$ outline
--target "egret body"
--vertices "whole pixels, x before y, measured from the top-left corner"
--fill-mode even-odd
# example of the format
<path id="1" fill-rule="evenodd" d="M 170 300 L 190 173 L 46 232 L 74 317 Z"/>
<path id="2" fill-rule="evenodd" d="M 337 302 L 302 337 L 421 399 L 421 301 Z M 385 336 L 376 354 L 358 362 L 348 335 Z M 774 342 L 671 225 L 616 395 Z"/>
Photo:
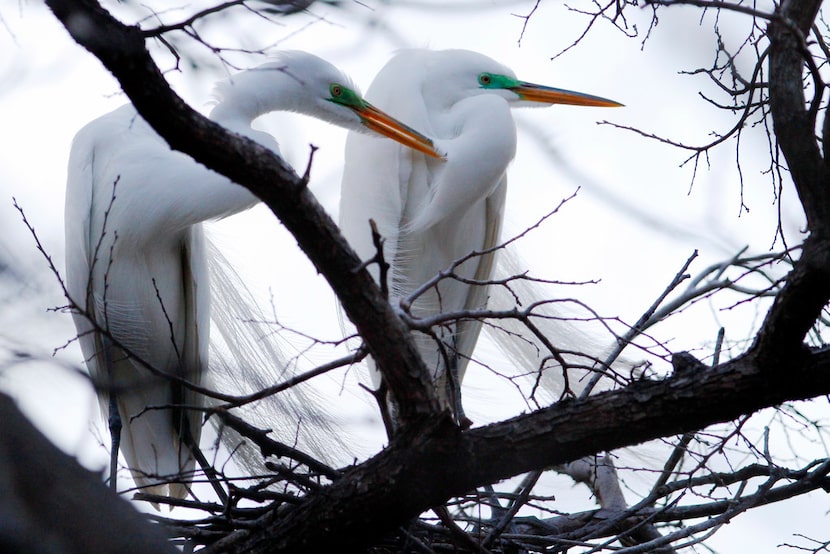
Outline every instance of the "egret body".
<path id="1" fill-rule="evenodd" d="M 69 162 L 65 212 L 67 284 L 70 297 L 82 310 L 73 314 L 82 350 L 90 373 L 102 387 L 100 398 L 102 409 L 120 417 L 123 429 L 114 431 L 113 445 L 119 444 L 136 483 L 158 494 L 185 497 L 195 464 L 190 445 L 199 446 L 202 398 L 176 378 L 200 385 L 208 366 L 211 296 L 208 275 L 208 252 L 201 223 L 243 211 L 259 201 L 253 194 L 170 147 L 128 104 L 87 124 L 74 138 Z M 266 113 L 283 109 L 303 113 L 358 132 L 377 132 L 434 155 L 430 141 L 366 103 L 346 76 L 324 60 L 303 52 L 283 52 L 273 61 L 235 75 L 217 86 L 218 102 L 209 115 L 214 121 L 277 152 L 279 146 L 269 134 L 251 129 L 252 120 Z"/>
<path id="2" fill-rule="evenodd" d="M 506 171 L 516 152 L 516 128 L 510 111 L 512 107 L 563 104 L 591 106 L 619 106 L 616 102 L 598 97 L 519 81 L 510 69 L 483 55 L 465 50 L 410 50 L 399 53 L 382 68 L 367 91 L 367 99 L 434 139 L 446 160 L 432 158 L 399 147 L 394 143 L 352 133 L 348 134 L 340 209 L 340 223 L 344 234 L 362 258 L 369 259 L 376 253 L 367 222 L 372 218 L 384 240 L 384 258 L 390 265 L 388 284 L 393 305 L 470 253 L 486 251 L 497 244 L 502 223 L 506 188 Z M 481 329 L 480 320 L 462 318 L 439 326 L 435 337 L 417 332 L 414 338 L 435 382 L 439 397 L 462 421 L 459 386 Z M 453 269 L 454 275 L 423 291 L 411 305 L 411 313 L 418 318 L 485 308 L 488 288 L 469 284 L 471 280 L 485 282 L 492 277 L 494 258 L 493 252 L 468 259 Z"/>

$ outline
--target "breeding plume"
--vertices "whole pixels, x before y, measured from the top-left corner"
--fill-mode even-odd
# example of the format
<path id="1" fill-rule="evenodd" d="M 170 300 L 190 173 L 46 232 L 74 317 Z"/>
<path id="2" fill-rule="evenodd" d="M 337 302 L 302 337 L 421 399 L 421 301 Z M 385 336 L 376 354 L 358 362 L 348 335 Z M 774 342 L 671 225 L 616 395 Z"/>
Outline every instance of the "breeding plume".
<path id="1" fill-rule="evenodd" d="M 621 105 L 603 98 L 519 81 L 510 69 L 478 53 L 461 50 L 412 50 L 399 53 L 379 72 L 366 94 L 369 100 L 433 138 L 447 160 L 428 157 L 390 143 L 352 133 L 348 136 L 340 209 L 340 223 L 345 236 L 365 260 L 375 255 L 368 222 L 371 217 L 385 240 L 384 257 L 391 266 L 388 278 L 393 303 L 408 297 L 421 286 L 464 256 L 496 246 L 502 224 L 506 187 L 506 171 L 516 152 L 516 131 L 511 112 L 512 107 L 560 104 L 606 107 Z M 421 332 L 414 335 L 420 351 L 436 383 L 438 397 L 462 419 L 459 387 L 482 325 L 477 320 L 461 318 L 437 328 L 437 339 Z M 487 301 L 487 287 L 470 285 L 471 280 L 486 281 L 492 276 L 494 257 L 491 253 L 471 258 L 453 269 L 454 275 L 423 291 L 412 304 L 411 313 L 419 318 L 484 308 Z"/>
<path id="2" fill-rule="evenodd" d="M 113 485 L 119 444 L 136 483 L 156 493 L 184 498 L 195 465 L 193 446 L 199 446 L 202 398 L 182 383 L 201 384 L 208 366 L 211 295 L 208 273 L 209 257 L 201 223 L 233 214 L 251 207 L 258 201 L 249 191 L 170 148 L 128 104 L 89 123 L 75 137 L 70 155 L 66 200 L 66 259 L 68 292 L 82 312 L 73 314 L 85 360 L 92 376 L 103 386 L 100 398 L 103 411 L 109 414 L 113 443 L 111 477 Z M 284 52 L 271 62 L 236 75 L 216 87 L 218 101 L 209 117 L 228 129 L 248 137 L 277 152 L 277 143 L 269 134 L 251 129 L 251 122 L 264 113 L 280 110 L 300 112 L 358 132 L 376 132 L 435 156 L 430 141 L 365 102 L 345 75 L 318 57 L 302 52 Z"/>

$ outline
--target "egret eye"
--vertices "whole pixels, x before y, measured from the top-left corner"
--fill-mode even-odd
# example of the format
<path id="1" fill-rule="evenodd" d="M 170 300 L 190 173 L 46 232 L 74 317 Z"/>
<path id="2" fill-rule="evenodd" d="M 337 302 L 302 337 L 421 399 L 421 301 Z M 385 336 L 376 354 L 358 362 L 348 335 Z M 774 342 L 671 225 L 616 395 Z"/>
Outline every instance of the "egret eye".
<path id="1" fill-rule="evenodd" d="M 330 92 L 333 97 L 339 97 L 342 95 L 343 91 L 342 87 L 340 85 L 336 84 L 332 84 L 330 88 Z"/>
<path id="2" fill-rule="evenodd" d="M 486 73 L 481 73 L 483 74 L 479 75 L 478 82 L 479 80 L 480 85 L 485 86 L 489 86 L 492 82 L 492 78 L 490 74 Z"/>

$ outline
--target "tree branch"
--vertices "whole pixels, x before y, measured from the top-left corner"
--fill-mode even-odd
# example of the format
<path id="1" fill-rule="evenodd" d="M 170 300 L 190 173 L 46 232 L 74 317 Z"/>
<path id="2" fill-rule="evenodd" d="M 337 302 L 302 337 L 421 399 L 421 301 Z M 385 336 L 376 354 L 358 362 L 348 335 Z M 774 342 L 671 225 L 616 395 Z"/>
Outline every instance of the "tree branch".
<path id="1" fill-rule="evenodd" d="M 427 422 L 396 437 L 385 451 L 347 472 L 344 477 L 295 508 L 273 514 L 263 529 L 215 543 L 209 553 L 319 551 L 357 551 L 367 547 L 373 537 L 391 531 L 409 518 L 479 486 L 532 470 L 568 462 L 586 455 L 698 429 L 787 401 L 830 393 L 830 351 L 823 351 L 790 361 L 785 368 L 771 374 L 758 365 L 752 353 L 707 371 L 681 372 L 663 381 L 641 381 L 621 390 L 598 394 L 583 400 L 566 400 L 542 410 L 492 425 L 463 432 L 444 420 Z"/>
<path id="2" fill-rule="evenodd" d="M 828 188 L 829 174 L 815 137 L 816 127 L 813 111 L 807 109 L 804 94 L 805 85 L 803 77 L 805 64 L 813 61 L 807 49 L 806 40 L 821 4 L 820 0 L 785 0 L 776 11 L 776 16 L 768 25 L 768 35 L 771 43 L 769 59 L 770 109 L 779 146 L 784 155 L 806 214 L 809 228 L 813 233 L 830 234 L 830 192 Z M 822 81 L 816 80 L 815 86 L 823 86 Z"/>
<path id="3" fill-rule="evenodd" d="M 177 552 L 158 527 L 152 526 L 125 501 L 119 498 L 102 483 L 100 477 L 82 468 L 74 459 L 57 449 L 23 416 L 9 397 L 0 393 L 0 471 L 0 552 L 24 552 L 34 550 L 45 552 L 119 552 L 140 554 Z"/>
<path id="4" fill-rule="evenodd" d="M 804 338 L 830 298 L 830 171 L 822 157 L 816 138 L 815 112 L 807 109 L 804 93 L 804 67 L 812 62 L 805 41 L 821 4 L 820 0 L 786 0 L 779 7 L 768 28 L 770 43 L 770 110 L 779 147 L 784 155 L 807 219 L 810 236 L 806 239 L 801 256 L 794 265 L 781 292 L 776 298 L 756 341 L 759 350 L 770 352 L 770 366 L 774 368 L 785 357 L 799 348 Z M 824 86 L 818 80 L 814 86 Z"/>

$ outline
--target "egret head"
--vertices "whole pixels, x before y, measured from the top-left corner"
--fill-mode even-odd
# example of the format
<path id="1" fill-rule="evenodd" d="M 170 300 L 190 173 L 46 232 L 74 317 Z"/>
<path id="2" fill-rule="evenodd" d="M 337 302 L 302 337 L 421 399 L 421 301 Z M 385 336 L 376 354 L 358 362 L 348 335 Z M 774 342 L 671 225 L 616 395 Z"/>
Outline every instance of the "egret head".
<path id="1" fill-rule="evenodd" d="M 275 64 L 281 66 L 283 71 L 296 79 L 298 85 L 301 89 L 300 100 L 296 107 L 296 111 L 306 113 L 343 127 L 360 132 L 379 134 L 419 151 L 435 157 L 440 157 L 429 138 L 371 105 L 364 98 L 348 76 L 326 61 L 314 55 L 300 51 L 287 51 L 281 53 Z"/>
<path id="2" fill-rule="evenodd" d="M 217 86 L 216 93 L 220 100 L 217 109 L 223 103 L 245 108 L 249 120 L 259 115 L 273 111 L 293 111 L 309 115 L 348 129 L 366 133 L 377 133 L 431 156 L 440 157 L 429 138 L 374 107 L 364 99 L 349 77 L 326 61 L 312 54 L 300 51 L 282 51 L 271 61 L 235 76 Z"/>
<path id="3" fill-rule="evenodd" d="M 475 52 L 463 50 L 446 50 L 433 52 L 429 67 L 430 77 L 424 84 L 425 97 L 428 93 L 434 99 L 450 105 L 464 98 L 480 94 L 495 94 L 502 97 L 512 105 L 539 106 L 558 104 L 605 107 L 617 107 L 623 104 L 604 98 L 567 90 L 544 86 L 519 80 L 512 70 L 486 56 Z"/>
<path id="4" fill-rule="evenodd" d="M 343 116 L 356 116 L 357 120 L 350 126 L 345 124 L 341 125 L 362 132 L 373 132 L 385 136 L 413 149 L 437 158 L 442 158 L 441 154 L 436 150 L 432 140 L 405 124 L 395 119 L 372 105 L 353 89 L 333 81 L 329 86 L 329 97 L 325 99 L 333 104 L 333 112 L 342 113 Z"/>

